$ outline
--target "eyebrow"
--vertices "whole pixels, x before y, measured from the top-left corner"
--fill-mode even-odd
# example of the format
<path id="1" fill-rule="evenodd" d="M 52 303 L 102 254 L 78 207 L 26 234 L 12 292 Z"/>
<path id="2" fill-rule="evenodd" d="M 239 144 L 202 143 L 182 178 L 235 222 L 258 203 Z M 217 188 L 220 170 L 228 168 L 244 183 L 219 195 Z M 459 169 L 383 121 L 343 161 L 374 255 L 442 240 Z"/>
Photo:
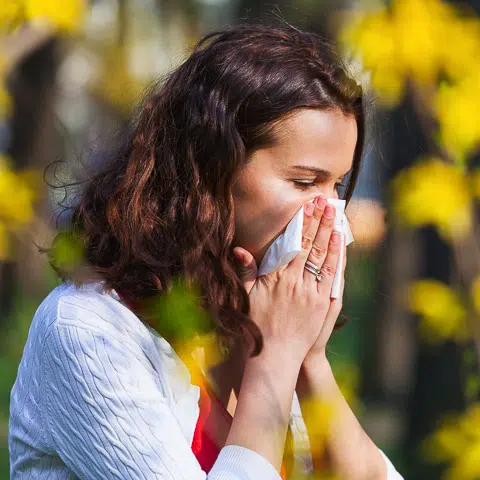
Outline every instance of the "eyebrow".
<path id="1" fill-rule="evenodd" d="M 329 171 L 324 169 L 309 165 L 294 165 L 292 168 L 300 170 L 306 170 L 312 172 L 325 179 L 325 180 L 329 180 L 332 176 L 332 172 Z M 350 170 L 344 174 L 343 177 L 344 177 L 349 174 L 351 170 Z"/>

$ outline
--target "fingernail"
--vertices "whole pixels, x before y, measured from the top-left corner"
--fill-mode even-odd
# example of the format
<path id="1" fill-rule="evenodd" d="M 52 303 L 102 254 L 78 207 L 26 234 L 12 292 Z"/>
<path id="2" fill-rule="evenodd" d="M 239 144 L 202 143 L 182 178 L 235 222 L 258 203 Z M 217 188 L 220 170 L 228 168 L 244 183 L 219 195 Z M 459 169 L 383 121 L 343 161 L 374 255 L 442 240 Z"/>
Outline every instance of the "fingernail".
<path id="1" fill-rule="evenodd" d="M 315 200 L 315 204 L 318 206 L 316 207 L 321 207 L 323 204 L 325 199 L 322 197 L 316 197 Z"/>
<path id="2" fill-rule="evenodd" d="M 306 215 L 311 216 L 313 213 L 315 207 L 313 203 L 307 203 L 304 208 Z"/>
<path id="3" fill-rule="evenodd" d="M 335 210 L 333 206 L 329 204 L 325 207 L 324 215 L 329 218 L 333 217 L 335 213 Z"/>

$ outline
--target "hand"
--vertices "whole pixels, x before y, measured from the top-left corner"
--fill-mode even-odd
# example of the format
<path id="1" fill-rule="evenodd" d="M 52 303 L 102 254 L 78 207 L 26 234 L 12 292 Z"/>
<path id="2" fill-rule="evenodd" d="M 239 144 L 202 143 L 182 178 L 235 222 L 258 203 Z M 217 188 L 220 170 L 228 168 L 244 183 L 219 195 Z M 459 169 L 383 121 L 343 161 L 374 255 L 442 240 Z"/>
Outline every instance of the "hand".
<path id="1" fill-rule="evenodd" d="M 272 345 L 294 351 L 300 356 L 302 361 L 321 335 L 331 304 L 330 295 L 341 245 L 341 236 L 337 233 L 332 235 L 335 209 L 322 197 L 317 197 L 315 204 L 306 204 L 302 248 L 301 252 L 287 265 L 267 275 L 257 276 L 257 267 L 252 254 L 241 247 L 235 247 L 233 251 L 239 265 L 240 274 L 250 298 L 252 320 L 256 322 L 262 332 L 265 346 Z M 314 275 L 304 268 L 307 258 L 321 269 L 323 280 L 317 283 Z M 313 207 L 313 212 L 308 210 Z"/>
<path id="2" fill-rule="evenodd" d="M 343 297 L 345 282 L 345 274 L 347 259 L 347 249 L 344 235 L 342 233 L 341 240 L 341 248 L 343 248 L 343 254 L 342 277 L 339 295 L 334 299 L 330 299 L 330 306 L 322 328 L 318 337 L 306 356 L 304 363 L 314 360 L 316 362 L 326 359 L 326 345 L 329 339 L 343 307 Z M 311 219 L 311 217 L 309 217 L 304 220 L 303 230 L 306 230 Z"/>

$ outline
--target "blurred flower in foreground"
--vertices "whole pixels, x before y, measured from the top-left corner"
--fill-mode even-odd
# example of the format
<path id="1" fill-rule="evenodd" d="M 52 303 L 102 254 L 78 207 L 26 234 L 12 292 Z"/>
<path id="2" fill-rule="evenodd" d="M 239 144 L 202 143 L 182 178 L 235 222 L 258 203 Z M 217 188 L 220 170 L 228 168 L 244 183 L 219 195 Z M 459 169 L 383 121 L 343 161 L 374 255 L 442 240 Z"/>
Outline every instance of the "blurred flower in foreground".
<path id="1" fill-rule="evenodd" d="M 184 363 L 190 367 L 193 358 L 201 368 L 206 371 L 221 360 L 220 348 L 217 337 L 214 332 L 214 325 L 208 312 L 201 307 L 199 288 L 195 286 L 187 286 L 185 281 L 177 277 L 172 283 L 170 290 L 166 293 L 148 302 L 148 317 L 154 319 L 158 332 L 168 340 Z M 196 368 L 189 368 L 193 378 Z"/>
<path id="2" fill-rule="evenodd" d="M 448 238 L 464 236 L 470 232 L 472 224 L 472 202 L 471 187 L 467 177 L 458 167 L 435 158 L 428 158 L 401 172 L 392 182 L 393 204 L 393 211 L 399 223 L 408 226 L 420 226 L 430 224 L 436 226 L 439 232 Z"/>
<path id="3" fill-rule="evenodd" d="M 305 423 L 308 427 L 310 450 L 313 457 L 321 457 L 325 451 L 330 431 L 335 414 L 335 405 L 331 402 L 326 402 L 313 397 L 305 400 L 302 405 L 302 413 Z"/>
<path id="4" fill-rule="evenodd" d="M 84 258 L 84 250 L 80 239 L 68 232 L 59 232 L 54 240 L 50 254 L 52 260 L 56 268 L 64 274 L 71 273 L 75 271 L 81 264 Z"/>
<path id="5" fill-rule="evenodd" d="M 424 442 L 422 446 L 422 451 L 427 460 L 433 463 L 449 463 L 450 465 L 444 474 L 443 478 L 447 480 L 475 480 L 480 478 L 480 403 L 475 403 L 465 413 L 458 416 L 453 416 L 444 421 L 438 430 L 430 435 Z"/>
<path id="6" fill-rule="evenodd" d="M 408 290 L 408 304 L 411 311 L 421 316 L 420 325 L 420 333 L 425 340 L 435 343 L 443 341 L 447 339 L 453 339 L 459 341 L 465 341 L 468 337 L 468 333 L 466 315 L 466 311 L 458 295 L 450 288 L 447 285 L 435 280 L 420 280 L 411 283 Z"/>

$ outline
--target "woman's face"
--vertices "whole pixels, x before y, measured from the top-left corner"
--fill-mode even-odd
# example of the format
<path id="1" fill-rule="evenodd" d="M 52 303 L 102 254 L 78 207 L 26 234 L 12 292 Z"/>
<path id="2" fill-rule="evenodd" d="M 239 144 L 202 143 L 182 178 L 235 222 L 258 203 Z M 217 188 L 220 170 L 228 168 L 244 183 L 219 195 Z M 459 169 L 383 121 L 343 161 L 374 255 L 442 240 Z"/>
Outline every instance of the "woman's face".
<path id="1" fill-rule="evenodd" d="M 277 141 L 274 146 L 257 150 L 252 154 L 249 162 L 239 173 L 233 188 L 235 215 L 235 229 L 234 246 L 241 246 L 253 254 L 258 265 L 269 246 L 284 229 L 302 205 L 319 195 L 338 198 L 336 186 L 351 169 L 357 137 L 356 119 L 352 116 L 346 116 L 339 110 L 325 111 L 304 109 L 287 118 L 275 127 L 274 134 Z"/>

